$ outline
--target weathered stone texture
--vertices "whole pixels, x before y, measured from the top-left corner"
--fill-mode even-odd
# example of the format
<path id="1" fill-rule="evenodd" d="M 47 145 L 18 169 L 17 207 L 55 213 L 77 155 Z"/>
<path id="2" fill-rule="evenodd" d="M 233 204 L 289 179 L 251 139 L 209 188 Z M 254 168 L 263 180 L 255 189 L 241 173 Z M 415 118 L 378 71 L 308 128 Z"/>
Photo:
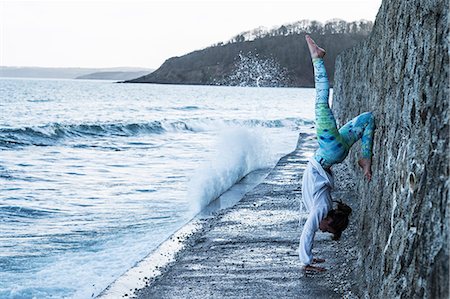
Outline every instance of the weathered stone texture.
<path id="1" fill-rule="evenodd" d="M 361 202 L 361 217 L 359 221 L 359 253 L 358 266 L 361 273 L 361 286 L 364 294 L 371 298 L 448 298 L 449 294 L 449 116 L 449 94 L 448 1 L 416 0 L 391 0 L 382 2 L 373 31 L 368 40 L 339 56 L 336 63 L 333 107 L 340 126 L 363 111 L 374 111 L 377 128 L 375 134 L 373 176 L 371 183 L 359 179 L 356 186 Z M 359 146 L 355 146 L 346 161 L 357 176 L 362 175 L 355 163 L 359 152 Z"/>

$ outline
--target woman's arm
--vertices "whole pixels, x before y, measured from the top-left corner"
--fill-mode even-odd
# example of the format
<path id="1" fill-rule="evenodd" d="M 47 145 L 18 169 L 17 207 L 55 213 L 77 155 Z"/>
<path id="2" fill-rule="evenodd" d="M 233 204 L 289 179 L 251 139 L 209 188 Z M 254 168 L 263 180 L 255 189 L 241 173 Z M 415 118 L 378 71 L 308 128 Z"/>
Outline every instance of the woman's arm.
<path id="1" fill-rule="evenodd" d="M 315 233 L 319 228 L 319 224 L 322 219 L 325 218 L 328 212 L 328 207 L 324 206 L 320 206 L 318 207 L 314 207 L 310 212 L 307 220 L 304 225 L 300 239 L 299 254 L 300 261 L 304 266 L 308 266 L 313 263 L 313 259 L 312 250 Z"/>

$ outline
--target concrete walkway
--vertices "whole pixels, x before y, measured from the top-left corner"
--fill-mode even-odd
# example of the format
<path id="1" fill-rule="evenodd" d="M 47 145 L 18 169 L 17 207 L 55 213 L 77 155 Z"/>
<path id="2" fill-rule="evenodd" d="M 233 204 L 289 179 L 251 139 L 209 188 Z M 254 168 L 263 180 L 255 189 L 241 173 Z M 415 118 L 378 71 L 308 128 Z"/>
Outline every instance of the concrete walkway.
<path id="1" fill-rule="evenodd" d="M 231 208 L 222 211 L 215 217 L 211 219 L 207 228 L 191 237 L 189 243 L 183 251 L 178 254 L 176 261 L 162 270 L 162 275 L 149 282 L 146 288 L 136 291 L 135 295 L 140 298 L 340 298 L 327 281 L 325 273 L 306 277 L 301 271 L 297 253 L 300 231 L 299 216 L 306 217 L 306 213 L 300 214 L 301 178 L 307 162 L 315 147 L 315 136 L 303 134 L 299 140 L 299 144 L 296 151 L 281 159 L 262 184 L 245 195 L 243 199 Z M 317 233 L 314 247 L 320 249 L 320 256 L 328 257 L 324 266 L 334 262 L 329 258 L 333 247 L 326 244 L 331 242 L 329 234 Z"/>

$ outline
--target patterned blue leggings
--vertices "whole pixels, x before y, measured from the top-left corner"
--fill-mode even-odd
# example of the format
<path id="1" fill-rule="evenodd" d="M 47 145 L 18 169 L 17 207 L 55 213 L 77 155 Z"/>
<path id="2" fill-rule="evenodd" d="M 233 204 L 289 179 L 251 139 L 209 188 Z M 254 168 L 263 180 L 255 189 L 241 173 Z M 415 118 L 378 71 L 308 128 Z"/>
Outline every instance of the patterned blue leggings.
<path id="1" fill-rule="evenodd" d="M 315 107 L 317 135 L 319 147 L 314 156 L 317 161 L 325 168 L 331 167 L 331 165 L 342 162 L 346 157 L 352 145 L 358 140 L 362 139 L 362 158 L 370 159 L 372 155 L 374 124 L 374 119 L 371 112 L 364 113 L 354 118 L 338 130 L 336 125 L 336 121 L 328 103 L 329 93 L 329 86 L 328 79 L 324 64 L 323 59 L 314 57 L 313 62 L 315 77 L 316 99 Z"/>

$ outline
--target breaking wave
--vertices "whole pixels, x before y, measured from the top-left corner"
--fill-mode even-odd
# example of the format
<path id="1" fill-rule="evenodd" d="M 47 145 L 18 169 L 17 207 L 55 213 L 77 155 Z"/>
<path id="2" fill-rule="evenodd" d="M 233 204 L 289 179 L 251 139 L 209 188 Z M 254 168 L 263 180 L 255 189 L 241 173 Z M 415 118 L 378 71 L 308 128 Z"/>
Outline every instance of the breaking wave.
<path id="1" fill-rule="evenodd" d="M 32 145 L 37 146 L 51 146 L 66 139 L 111 136 L 125 137 L 143 134 L 163 134 L 169 132 L 197 132 L 210 131 L 232 127 L 261 127 L 272 128 L 291 127 L 294 129 L 301 126 L 310 124 L 312 122 L 299 119 L 291 119 L 270 120 L 226 120 L 204 119 L 192 119 L 185 121 L 153 121 L 145 123 L 131 123 L 127 124 L 121 123 L 87 124 L 67 124 L 53 123 L 42 126 L 15 128 L 0 128 L 0 148 L 9 148 Z"/>

